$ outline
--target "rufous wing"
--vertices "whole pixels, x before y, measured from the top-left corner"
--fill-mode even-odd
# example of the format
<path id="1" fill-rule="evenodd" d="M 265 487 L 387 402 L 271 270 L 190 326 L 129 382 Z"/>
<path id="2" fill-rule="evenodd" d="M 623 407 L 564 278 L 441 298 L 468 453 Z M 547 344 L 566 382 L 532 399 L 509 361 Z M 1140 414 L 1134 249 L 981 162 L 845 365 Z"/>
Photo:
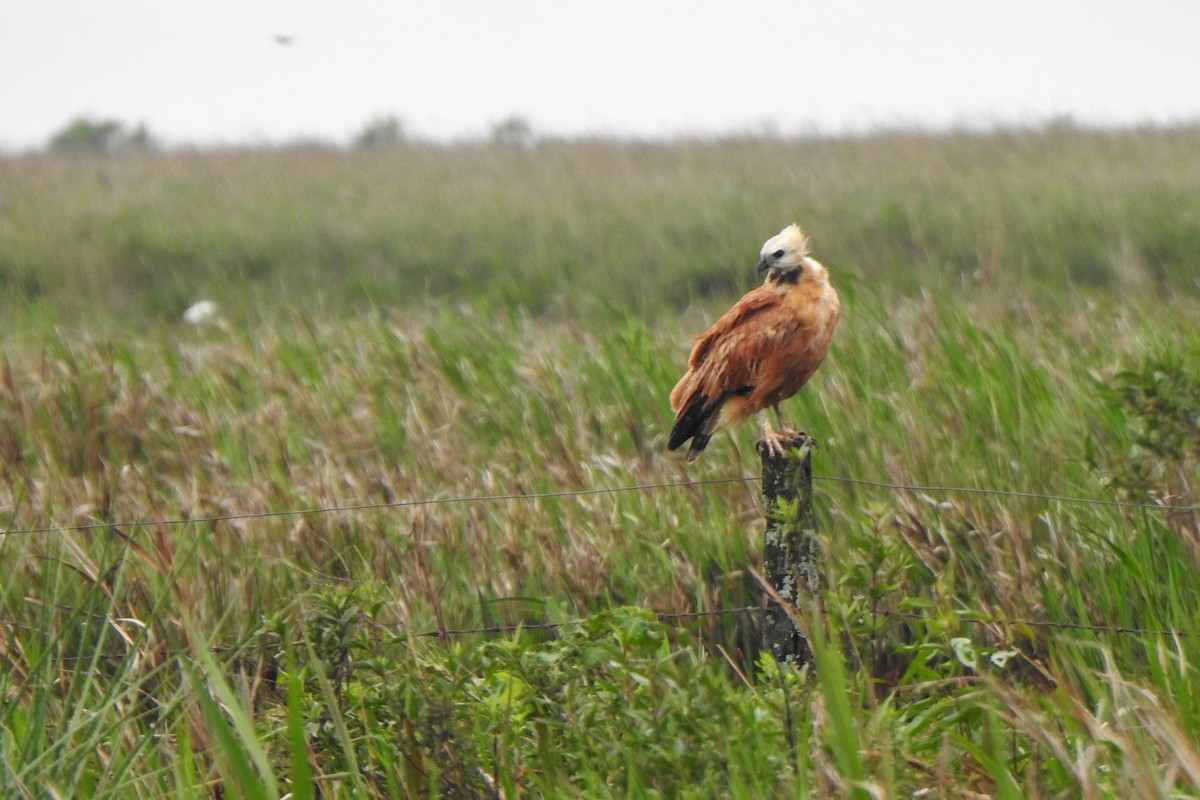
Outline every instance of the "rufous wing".
<path id="1" fill-rule="evenodd" d="M 742 419 L 770 404 L 764 400 L 791 388 L 790 394 L 799 389 L 788 386 L 799 378 L 789 366 L 796 362 L 796 349 L 803 350 L 811 337 L 806 329 L 811 326 L 805 315 L 796 313 L 780 293 L 764 286 L 748 293 L 699 338 L 689 360 L 689 369 L 671 393 L 671 402 L 677 418 L 667 447 L 673 450 L 692 438 L 689 460 L 694 460 L 704 448 L 718 423 Z M 800 386 L 811 372 L 800 379 Z"/>

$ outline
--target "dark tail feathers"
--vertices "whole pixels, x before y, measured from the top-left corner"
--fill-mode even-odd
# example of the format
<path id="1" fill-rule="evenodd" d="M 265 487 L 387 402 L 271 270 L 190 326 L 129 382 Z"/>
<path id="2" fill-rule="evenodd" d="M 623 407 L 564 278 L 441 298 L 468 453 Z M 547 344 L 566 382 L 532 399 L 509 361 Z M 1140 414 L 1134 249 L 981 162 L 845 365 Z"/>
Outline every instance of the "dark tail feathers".
<path id="1" fill-rule="evenodd" d="M 687 456 L 689 462 L 696 460 L 706 447 L 719 419 L 719 413 L 722 402 L 708 403 L 705 397 L 700 396 L 693 399 L 677 418 L 668 442 L 668 450 L 675 450 L 690 439 L 692 440 Z"/>

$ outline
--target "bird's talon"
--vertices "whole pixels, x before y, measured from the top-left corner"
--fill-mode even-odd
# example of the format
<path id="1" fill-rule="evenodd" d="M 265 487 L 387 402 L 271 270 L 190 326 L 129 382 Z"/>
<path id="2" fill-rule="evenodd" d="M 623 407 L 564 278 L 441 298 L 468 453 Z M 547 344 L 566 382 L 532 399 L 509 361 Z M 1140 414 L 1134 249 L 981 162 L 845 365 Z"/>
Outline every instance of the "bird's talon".
<path id="1" fill-rule="evenodd" d="M 763 437 L 757 442 L 760 452 L 776 459 L 786 459 L 791 451 L 818 447 L 818 441 L 804 432 L 787 429 L 782 432 L 769 431 L 764 433 Z"/>
<path id="2" fill-rule="evenodd" d="M 763 438 L 758 441 L 759 448 L 772 457 L 776 459 L 787 459 L 789 447 L 793 444 L 792 437 L 772 431 L 764 432 Z"/>

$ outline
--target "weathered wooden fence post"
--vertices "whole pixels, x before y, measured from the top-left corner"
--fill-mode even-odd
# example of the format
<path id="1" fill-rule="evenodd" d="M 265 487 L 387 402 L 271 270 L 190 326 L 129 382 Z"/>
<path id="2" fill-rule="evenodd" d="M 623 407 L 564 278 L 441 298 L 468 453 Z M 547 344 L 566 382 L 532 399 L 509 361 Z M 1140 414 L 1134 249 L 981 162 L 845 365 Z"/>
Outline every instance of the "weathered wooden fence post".
<path id="1" fill-rule="evenodd" d="M 811 451 L 816 441 L 802 433 L 789 443 L 788 453 L 781 457 L 758 442 L 763 468 L 763 494 L 766 517 L 763 578 L 790 610 L 777 601 L 768 603 L 764 626 L 765 643 L 779 663 L 790 663 L 797 668 L 811 662 L 812 654 L 805 634 L 794 622 L 789 610 L 803 611 L 806 601 L 818 588 L 816 525 L 812 499 L 812 478 Z M 795 505 L 795 514 L 780 514 L 782 501 Z M 792 455 L 794 447 L 799 449 L 799 458 Z"/>

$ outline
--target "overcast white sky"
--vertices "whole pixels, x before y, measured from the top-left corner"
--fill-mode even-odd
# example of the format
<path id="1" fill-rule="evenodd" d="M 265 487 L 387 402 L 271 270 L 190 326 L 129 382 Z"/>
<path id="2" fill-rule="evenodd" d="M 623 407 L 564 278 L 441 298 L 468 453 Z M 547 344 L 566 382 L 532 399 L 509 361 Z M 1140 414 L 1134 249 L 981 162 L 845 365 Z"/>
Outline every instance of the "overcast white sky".
<path id="1" fill-rule="evenodd" d="M 44 144 L 49 135 L 82 113 L 145 125 L 167 143 L 258 142 L 313 137 L 345 141 L 374 116 L 397 115 L 419 136 L 454 137 L 485 133 L 491 124 L 513 114 L 524 116 L 541 132 L 659 135 L 757 130 L 769 123 L 780 131 L 861 129 L 875 126 L 1022 123 L 1063 115 L 1094 124 L 1200 121 L 1200 3 L 1196 0 L 888 0 L 785 2 L 687 0 L 427 0 L 420 2 L 269 0 L 4 0 L 0 5 L 0 148 L 19 149 Z"/>

